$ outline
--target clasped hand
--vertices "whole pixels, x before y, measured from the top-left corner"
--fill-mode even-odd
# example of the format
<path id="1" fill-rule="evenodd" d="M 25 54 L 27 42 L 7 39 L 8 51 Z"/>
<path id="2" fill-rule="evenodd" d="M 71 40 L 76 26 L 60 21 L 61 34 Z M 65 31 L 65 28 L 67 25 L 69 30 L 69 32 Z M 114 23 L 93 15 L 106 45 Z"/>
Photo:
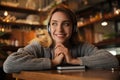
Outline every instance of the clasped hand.
<path id="1" fill-rule="evenodd" d="M 74 64 L 72 65 L 76 64 L 80 64 L 80 60 L 76 58 L 76 59 L 72 57 L 70 52 L 68 48 L 66 48 L 62 43 L 61 45 L 60 43 L 56 45 L 54 49 L 54 59 L 52 61 L 52 66 L 55 66 L 61 64 L 64 59 L 66 62 L 66 63 L 70 64 Z"/>

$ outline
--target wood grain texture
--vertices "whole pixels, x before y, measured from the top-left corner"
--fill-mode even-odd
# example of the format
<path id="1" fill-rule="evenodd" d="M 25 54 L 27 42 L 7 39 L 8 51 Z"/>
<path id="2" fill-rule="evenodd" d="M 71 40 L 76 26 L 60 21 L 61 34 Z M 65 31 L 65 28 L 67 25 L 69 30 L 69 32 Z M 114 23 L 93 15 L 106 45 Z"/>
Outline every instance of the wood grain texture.
<path id="1" fill-rule="evenodd" d="M 13 77 L 16 78 L 18 79 L 16 80 L 119 80 L 120 78 L 120 72 L 118 71 L 104 70 L 94 70 L 82 71 L 72 72 L 74 71 L 70 72 L 58 73 L 58 72 L 54 70 L 49 70 L 51 71 L 23 71 L 20 73 L 13 73 Z"/>

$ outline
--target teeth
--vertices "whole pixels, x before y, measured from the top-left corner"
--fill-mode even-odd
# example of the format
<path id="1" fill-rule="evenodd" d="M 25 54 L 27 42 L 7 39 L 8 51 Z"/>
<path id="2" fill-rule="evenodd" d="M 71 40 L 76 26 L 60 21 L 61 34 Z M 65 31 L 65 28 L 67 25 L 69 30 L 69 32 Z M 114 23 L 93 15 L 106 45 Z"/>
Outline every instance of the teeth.
<path id="1" fill-rule="evenodd" d="M 61 37 L 65 36 L 63 34 L 59 34 L 55 36 Z"/>

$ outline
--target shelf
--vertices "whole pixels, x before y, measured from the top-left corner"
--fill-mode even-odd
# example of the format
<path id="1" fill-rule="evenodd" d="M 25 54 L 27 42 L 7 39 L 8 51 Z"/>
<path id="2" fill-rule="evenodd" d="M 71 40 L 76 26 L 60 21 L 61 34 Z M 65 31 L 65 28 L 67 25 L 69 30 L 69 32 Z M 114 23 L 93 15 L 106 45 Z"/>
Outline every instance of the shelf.
<path id="1" fill-rule="evenodd" d="M 90 25 L 91 24 L 93 24 L 100 21 L 106 20 L 110 20 L 115 18 L 119 18 L 120 16 L 120 14 L 115 14 L 111 12 L 111 13 L 104 14 L 102 18 L 95 18 L 91 21 L 89 20 L 84 23 L 83 24 L 78 26 L 78 28 L 79 28 Z"/>
<path id="2" fill-rule="evenodd" d="M 4 5 L 0 4 L 0 10 L 4 10 L 16 12 L 23 13 L 34 14 L 41 15 L 46 11 L 41 11 L 30 9 L 17 7 L 9 6 Z M 3 25 L 11 25 L 24 26 L 36 27 L 40 27 L 43 28 L 41 27 L 45 25 L 40 24 L 33 24 L 35 23 L 32 24 L 19 22 L 6 22 L 0 21 L 0 24 Z"/>
<path id="3" fill-rule="evenodd" d="M 0 4 L 0 10 L 6 10 L 10 11 L 23 13 L 34 14 L 38 14 L 42 13 L 42 11 L 34 10 L 25 8 L 15 7 L 3 5 Z"/>
<path id="4" fill-rule="evenodd" d="M 38 25 L 32 24 L 22 23 L 10 22 L 4 22 L 0 21 L 0 24 L 3 25 L 11 25 L 15 26 L 13 25 L 22 26 L 29 26 L 35 28 L 40 28 L 38 27 L 42 28 L 46 25 Z"/>
<path id="5" fill-rule="evenodd" d="M 107 39 L 97 43 L 95 43 L 93 44 L 100 48 L 110 47 L 108 48 L 113 47 L 120 47 L 120 37 L 116 37 L 118 38 Z"/>
<path id="6" fill-rule="evenodd" d="M 114 14 L 113 12 L 114 8 L 113 3 L 115 3 L 115 1 L 117 2 L 119 0 L 116 1 L 116 0 L 105 0 L 101 0 L 101 2 L 95 4 L 89 5 L 91 4 L 86 5 L 86 8 L 84 8 L 81 10 L 76 11 L 76 15 L 77 15 L 79 21 L 79 18 L 84 18 L 83 22 L 80 22 L 80 25 L 78 25 L 79 28 L 91 25 L 97 22 L 105 20 L 116 19 L 117 16 L 117 20 L 119 16 L 120 18 L 120 11 L 119 9 L 119 14 Z M 118 6 L 120 5 L 118 3 L 116 4 L 117 6 L 118 4 L 117 8 L 120 8 Z M 92 20 L 89 18 L 92 17 Z"/>
<path id="7" fill-rule="evenodd" d="M 86 16 L 86 15 L 88 16 L 90 13 L 93 13 L 93 11 L 95 11 L 96 9 L 101 10 L 101 7 L 100 7 L 101 5 L 108 4 L 110 2 L 105 0 L 99 0 L 97 3 L 92 3 L 92 4 L 84 5 L 84 6 L 82 6 L 82 8 L 79 9 L 75 12 L 75 14 L 80 16 Z M 93 2 L 95 2 L 94 0 Z M 96 7 L 95 7 L 96 6 Z M 99 7 L 98 7 L 99 6 Z"/>
<path id="8" fill-rule="evenodd" d="M 0 21 L 0 24 L 7 25 L 19 25 L 30 26 L 34 26 L 39 27 L 43 25 L 39 25 L 31 24 L 23 23 L 11 22 L 4 22 Z"/>

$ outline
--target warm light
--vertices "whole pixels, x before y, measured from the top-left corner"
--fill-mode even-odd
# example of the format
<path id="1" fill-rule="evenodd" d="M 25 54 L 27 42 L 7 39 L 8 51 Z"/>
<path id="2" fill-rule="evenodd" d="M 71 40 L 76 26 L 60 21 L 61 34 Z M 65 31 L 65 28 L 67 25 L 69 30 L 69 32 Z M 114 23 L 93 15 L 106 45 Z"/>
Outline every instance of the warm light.
<path id="1" fill-rule="evenodd" d="M 8 12 L 6 10 L 4 13 L 4 16 L 8 16 Z"/>
<path id="2" fill-rule="evenodd" d="M 105 21 L 100 24 L 103 26 L 107 26 L 108 24 L 109 23 Z"/>
<path id="3" fill-rule="evenodd" d="M 120 9 L 117 9 L 115 6 L 114 10 L 114 14 L 118 14 L 117 15 L 120 13 Z"/>
<path id="4" fill-rule="evenodd" d="M 109 51 L 112 55 L 116 55 L 117 54 L 115 50 L 111 50 L 113 51 Z"/>
<path id="5" fill-rule="evenodd" d="M 119 10 L 117 10 L 116 9 L 115 14 L 119 14 Z"/>
<path id="6" fill-rule="evenodd" d="M 6 29 L 2 28 L 1 31 L 4 32 L 5 30 Z"/>

